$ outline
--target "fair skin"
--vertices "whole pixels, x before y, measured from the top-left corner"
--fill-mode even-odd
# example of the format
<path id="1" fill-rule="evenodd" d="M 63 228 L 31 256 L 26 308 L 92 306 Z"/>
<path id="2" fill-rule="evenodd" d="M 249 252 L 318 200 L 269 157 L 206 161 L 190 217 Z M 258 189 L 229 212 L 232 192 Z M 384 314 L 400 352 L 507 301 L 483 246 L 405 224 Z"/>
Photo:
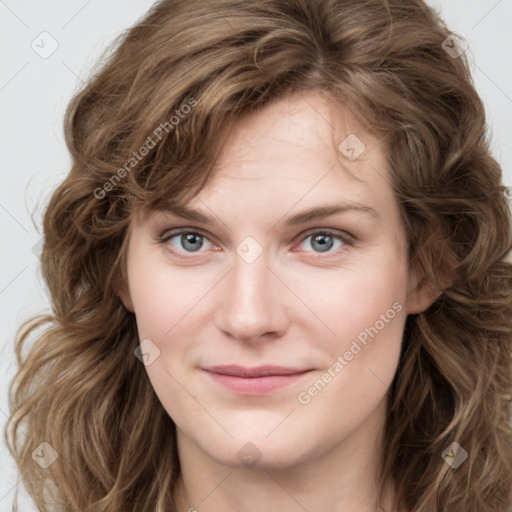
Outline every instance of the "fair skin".
<path id="1" fill-rule="evenodd" d="M 214 179 L 186 206 L 215 217 L 212 225 L 160 212 L 143 223 L 134 218 L 131 228 L 127 260 L 128 281 L 119 292 L 126 309 L 135 313 L 140 340 L 148 339 L 161 353 L 145 368 L 156 394 L 176 426 L 181 472 L 175 496 L 178 512 L 236 512 L 327 510 L 334 512 L 373 512 L 381 510 L 376 503 L 378 454 L 381 450 L 387 392 L 397 369 L 406 314 L 422 312 L 436 298 L 409 273 L 405 238 L 383 148 L 376 139 L 361 129 L 347 111 L 343 113 L 343 127 L 335 135 L 339 143 L 351 133 L 366 144 L 363 153 L 352 162 L 331 146 L 333 127 L 332 107 L 320 93 L 283 98 L 240 120 L 215 168 Z M 250 368 L 269 364 L 308 370 L 279 389 L 251 393 L 224 387 L 203 368 L 214 365 L 239 365 Z M 349 206 L 345 211 L 287 226 L 286 219 L 311 208 L 343 203 Z M 178 227 L 200 234 L 190 239 L 170 232 Z M 258 257 L 253 261 L 241 256 L 237 246 Z M 366 329 L 371 329 L 366 344 L 360 343 Z M 386 494 L 387 504 L 393 495 L 391 483 Z M 246 237 L 253 237 L 248 245 L 240 244 Z M 355 339 L 360 349 L 351 351 Z M 323 378 L 324 387 L 314 387 Z M 168 241 L 156 243 L 160 236 Z"/>

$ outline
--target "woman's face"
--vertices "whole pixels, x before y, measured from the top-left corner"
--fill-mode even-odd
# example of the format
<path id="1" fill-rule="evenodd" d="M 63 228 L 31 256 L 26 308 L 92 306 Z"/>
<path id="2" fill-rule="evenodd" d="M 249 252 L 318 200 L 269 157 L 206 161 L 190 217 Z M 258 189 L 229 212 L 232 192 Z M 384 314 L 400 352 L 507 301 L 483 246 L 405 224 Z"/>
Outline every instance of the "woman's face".
<path id="1" fill-rule="evenodd" d="M 176 425 L 179 445 L 188 445 L 220 463 L 236 466 L 290 467 L 326 453 L 355 434 L 377 430 L 385 415 L 385 396 L 396 371 L 406 314 L 418 312 L 427 306 L 408 274 L 406 243 L 384 153 L 380 143 L 359 128 L 347 112 L 343 117 L 345 127 L 337 132 L 338 149 L 332 147 L 332 106 L 319 94 L 282 99 L 240 121 L 217 167 L 212 182 L 186 206 L 205 219 L 160 212 L 143 224 L 133 221 L 127 260 L 128 284 L 120 293 L 125 306 L 136 315 L 143 361 L 156 394 Z"/>

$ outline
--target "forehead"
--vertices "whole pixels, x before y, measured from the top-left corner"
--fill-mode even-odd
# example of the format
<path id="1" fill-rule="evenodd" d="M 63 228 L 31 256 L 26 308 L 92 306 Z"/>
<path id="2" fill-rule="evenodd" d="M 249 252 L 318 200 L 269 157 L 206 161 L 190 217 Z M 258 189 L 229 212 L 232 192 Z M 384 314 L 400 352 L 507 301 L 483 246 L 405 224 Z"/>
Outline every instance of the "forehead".
<path id="1" fill-rule="evenodd" d="M 308 94 L 285 97 L 240 120 L 235 127 L 213 171 L 213 179 L 201 193 L 201 197 L 211 197 L 214 193 L 223 199 L 233 201 L 236 196 L 254 193 L 261 201 L 264 195 L 269 197 L 269 202 L 275 201 L 276 195 L 298 199 L 306 193 L 311 200 L 320 200 L 324 197 L 374 203 L 394 201 L 385 149 L 382 143 L 367 131 L 349 111 L 319 94 Z"/>
<path id="2" fill-rule="evenodd" d="M 290 218 L 299 213 L 327 204 L 344 204 L 373 210 L 381 217 L 396 218 L 396 203 L 391 187 L 385 151 L 380 141 L 365 130 L 349 111 L 319 94 L 301 94 L 282 98 L 239 120 L 235 126 L 214 168 L 209 183 L 186 205 L 204 213 L 202 223 L 207 216 L 230 219 L 241 213 L 248 222 L 253 222 L 255 217 L 268 219 L 284 216 L 286 212 Z"/>
<path id="3" fill-rule="evenodd" d="M 220 174 L 224 174 L 233 166 L 239 169 L 241 164 L 259 161 L 271 160 L 275 163 L 273 176 L 281 163 L 285 162 L 292 157 L 297 160 L 314 157 L 318 160 L 333 160 L 333 157 L 341 157 L 341 166 L 354 162 L 353 168 L 359 167 L 358 157 L 367 150 L 379 146 L 379 140 L 366 131 L 361 124 L 349 110 L 342 105 L 336 104 L 329 98 L 320 93 L 293 94 L 272 102 L 261 109 L 240 119 L 236 125 L 217 165 Z M 296 178 L 300 179 L 302 174 L 296 173 Z M 350 153 L 351 148 L 357 151 Z"/>

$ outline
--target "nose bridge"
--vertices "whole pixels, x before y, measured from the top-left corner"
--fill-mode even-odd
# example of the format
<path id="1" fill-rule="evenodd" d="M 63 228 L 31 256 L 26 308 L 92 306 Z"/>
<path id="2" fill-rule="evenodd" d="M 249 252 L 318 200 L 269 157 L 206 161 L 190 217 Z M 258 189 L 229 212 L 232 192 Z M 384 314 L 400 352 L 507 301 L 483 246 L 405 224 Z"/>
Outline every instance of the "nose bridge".
<path id="1" fill-rule="evenodd" d="M 253 246 L 247 253 L 243 251 L 244 247 L 241 243 L 234 257 L 232 270 L 226 276 L 218 313 L 218 327 L 235 338 L 247 340 L 256 339 L 266 334 L 280 334 L 285 327 L 285 312 L 275 287 L 275 278 L 267 265 L 269 264 L 267 253 L 263 250 L 255 257 Z M 251 257 L 246 256 L 251 253 Z"/>
<path id="2" fill-rule="evenodd" d="M 238 256 L 235 259 L 231 279 L 232 279 L 231 288 L 232 292 L 231 295 L 240 306 L 251 306 L 252 311 L 261 310 L 265 302 L 265 297 L 270 300 L 270 289 L 269 278 L 271 274 L 268 268 L 267 258 L 263 255 L 253 262 L 248 262 Z"/>

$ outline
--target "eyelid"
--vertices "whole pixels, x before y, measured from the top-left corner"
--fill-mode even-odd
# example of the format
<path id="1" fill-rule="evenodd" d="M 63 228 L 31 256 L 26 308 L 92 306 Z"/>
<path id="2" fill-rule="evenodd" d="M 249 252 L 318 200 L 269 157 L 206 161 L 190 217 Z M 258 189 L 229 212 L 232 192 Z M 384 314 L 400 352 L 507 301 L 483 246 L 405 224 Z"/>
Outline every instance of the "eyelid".
<path id="1" fill-rule="evenodd" d="M 302 242 L 310 236 L 314 234 L 325 234 L 341 240 L 344 245 L 353 245 L 357 238 L 348 232 L 330 228 L 310 228 L 296 235 L 293 243 L 296 245 Z M 165 229 L 156 241 L 159 243 L 164 244 L 173 238 L 182 234 L 195 233 L 200 235 L 206 239 L 211 243 L 215 245 L 221 245 L 211 240 L 211 235 L 201 229 L 190 226 L 184 226 L 184 227 Z M 191 259 L 194 253 L 189 253 L 191 256 L 181 256 L 182 253 L 172 250 L 169 251 L 181 257 Z M 332 252 L 334 253 L 327 252 L 326 257 L 336 255 L 338 251 Z M 316 253 L 312 252 L 312 254 L 316 254 L 322 257 L 322 253 Z"/>
<path id="2" fill-rule="evenodd" d="M 296 238 L 302 240 L 313 234 L 328 234 L 338 238 L 348 243 L 352 242 L 353 243 L 356 239 L 356 237 L 346 231 L 329 228 L 310 228 L 298 234 Z"/>
<path id="3" fill-rule="evenodd" d="M 189 233 L 191 232 L 200 234 L 211 241 L 212 235 L 199 228 L 191 226 L 181 226 L 174 228 L 168 228 L 162 231 L 160 235 L 158 235 L 158 241 L 163 241 L 183 233 Z M 326 233 L 334 235 L 348 241 L 355 241 L 356 237 L 350 233 L 344 230 L 340 230 L 333 228 L 328 228 L 314 227 L 303 231 L 294 237 L 294 239 L 301 239 L 312 234 L 321 233 Z"/>
<path id="4" fill-rule="evenodd" d="M 188 226 L 184 226 L 182 227 L 165 229 L 158 237 L 158 240 L 162 242 L 166 241 L 178 235 L 188 233 L 197 233 L 211 241 L 210 238 L 212 236 L 199 228 Z"/>
<path id="5" fill-rule="evenodd" d="M 195 233 L 200 235 L 206 239 L 212 244 L 219 246 L 222 245 L 215 236 L 208 232 L 200 228 L 193 226 L 177 226 L 179 227 L 168 228 L 162 231 L 160 235 L 158 236 L 156 241 L 160 243 L 164 243 L 168 241 L 174 237 L 182 234 Z"/>

